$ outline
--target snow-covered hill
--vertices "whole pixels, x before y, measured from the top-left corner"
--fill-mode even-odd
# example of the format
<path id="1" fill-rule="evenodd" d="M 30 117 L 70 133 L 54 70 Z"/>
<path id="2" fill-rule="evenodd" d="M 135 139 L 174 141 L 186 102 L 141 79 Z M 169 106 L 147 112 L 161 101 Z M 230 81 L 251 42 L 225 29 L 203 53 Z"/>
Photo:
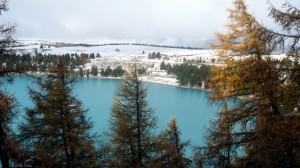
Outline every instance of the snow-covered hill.
<path id="1" fill-rule="evenodd" d="M 171 76 L 169 76 L 164 70 L 159 69 L 163 60 L 166 64 L 170 63 L 171 65 L 180 64 L 187 62 L 200 67 L 203 64 L 223 66 L 222 62 L 218 62 L 218 57 L 214 54 L 212 50 L 179 48 L 167 46 L 168 47 L 150 45 L 128 44 L 93 44 L 71 43 L 53 42 L 38 40 L 34 41 L 26 40 L 18 41 L 10 48 L 18 54 L 30 54 L 33 56 L 38 53 L 45 54 L 53 54 L 57 55 L 70 54 L 77 54 L 77 55 L 94 53 L 95 56 L 101 56 L 94 59 L 91 58 L 82 68 L 86 71 L 91 70 L 92 66 L 96 66 L 100 69 L 109 67 L 114 68 L 121 65 L 123 69 L 127 69 L 133 57 L 138 57 L 143 65 L 148 71 L 148 75 L 143 78 L 143 80 L 174 85 L 178 85 L 178 81 Z M 159 52 L 162 59 L 148 59 L 148 55 Z M 286 57 L 284 54 L 278 53 L 271 56 L 276 59 L 281 59 Z M 232 57 L 235 59 L 242 59 L 246 57 Z"/>
<path id="2" fill-rule="evenodd" d="M 66 54 L 77 54 L 79 55 L 83 53 L 88 54 L 94 53 L 95 55 L 100 54 L 102 59 L 113 61 L 120 61 L 120 62 L 128 60 L 133 57 L 139 57 L 144 60 L 147 60 L 148 54 L 160 52 L 161 56 L 169 63 L 182 63 L 189 60 L 196 62 L 206 63 L 210 63 L 214 62 L 218 60 L 217 56 L 214 55 L 212 50 L 179 48 L 169 46 L 165 47 L 152 45 L 140 45 L 125 43 L 121 45 L 116 43 L 109 44 L 77 43 L 55 42 L 46 41 L 42 40 L 18 40 L 11 48 L 18 54 L 28 54 L 35 55 L 36 53 L 61 55 Z M 281 53 L 277 53 L 271 56 L 276 59 L 281 59 L 287 56 Z M 241 57 L 232 57 L 236 59 L 241 59 Z"/>
<path id="3" fill-rule="evenodd" d="M 195 60 L 200 59 L 206 62 L 211 62 L 211 58 L 215 58 L 210 50 L 190 49 L 174 48 L 162 47 L 158 47 L 142 45 L 134 45 L 130 44 L 122 45 L 114 45 L 80 44 L 64 43 L 44 41 L 40 40 L 34 41 L 26 40 L 18 41 L 12 48 L 18 54 L 23 54 L 28 53 L 34 55 L 36 53 L 61 55 L 69 53 L 70 54 L 76 54 L 80 55 L 82 53 L 90 54 L 94 52 L 95 56 L 98 52 L 103 58 L 114 60 L 127 60 L 133 57 L 138 56 L 143 59 L 148 59 L 148 54 L 160 52 L 163 58 L 168 58 L 166 59 L 170 61 L 183 62 L 183 60 Z"/>

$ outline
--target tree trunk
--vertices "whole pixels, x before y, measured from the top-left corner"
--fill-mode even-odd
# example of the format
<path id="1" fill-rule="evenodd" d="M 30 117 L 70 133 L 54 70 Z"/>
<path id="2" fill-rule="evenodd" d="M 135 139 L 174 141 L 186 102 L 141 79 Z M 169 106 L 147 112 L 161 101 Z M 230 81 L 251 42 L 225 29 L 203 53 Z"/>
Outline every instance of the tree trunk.
<path id="1" fill-rule="evenodd" d="M 142 165 L 142 155 L 141 138 L 141 115 L 139 103 L 139 99 L 140 97 L 139 92 L 140 88 L 139 87 L 139 83 L 137 83 L 136 90 L 136 107 L 137 123 L 137 135 L 138 151 L 138 166 L 141 167 Z"/>
<path id="2" fill-rule="evenodd" d="M 63 121 L 62 126 L 62 135 L 64 150 L 66 162 L 66 166 L 67 168 L 71 168 L 70 155 L 68 151 L 68 143 L 67 136 L 65 130 L 66 126 L 67 128 L 65 121 L 64 117 L 63 119 L 64 114 L 63 110 L 60 110 L 60 115 L 62 116 L 60 116 L 62 123 Z"/>

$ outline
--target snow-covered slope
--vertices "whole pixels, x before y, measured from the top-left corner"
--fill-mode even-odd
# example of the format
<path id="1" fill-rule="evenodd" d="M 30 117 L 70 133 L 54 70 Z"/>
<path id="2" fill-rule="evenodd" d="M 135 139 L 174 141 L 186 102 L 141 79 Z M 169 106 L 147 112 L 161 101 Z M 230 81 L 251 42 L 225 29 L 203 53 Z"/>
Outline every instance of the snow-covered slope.
<path id="1" fill-rule="evenodd" d="M 165 62 L 176 63 L 181 63 L 185 60 L 189 60 L 200 61 L 200 59 L 202 63 L 209 63 L 213 60 L 217 60 L 217 57 L 213 54 L 212 50 L 188 49 L 178 48 L 158 47 L 146 45 L 134 45 L 130 44 L 122 45 L 110 44 L 92 44 L 72 43 L 54 42 L 39 40 L 20 40 L 15 43 L 12 48 L 14 50 L 19 54 L 28 53 L 35 55 L 35 53 L 50 54 L 62 55 L 67 53 L 72 54 L 76 54 L 80 55 L 82 53 L 90 54 L 94 52 L 95 56 L 98 52 L 100 54 L 102 59 L 106 59 L 112 61 L 118 61 L 127 60 L 133 57 L 137 56 L 141 58 L 146 60 L 149 53 L 160 52 L 163 58 L 167 58 Z M 287 57 L 283 54 L 279 53 L 271 56 L 276 59 L 281 59 Z M 240 56 L 236 58 L 241 59 Z"/>
<path id="2" fill-rule="evenodd" d="M 20 54 L 29 53 L 33 55 L 37 52 L 44 54 L 52 54 L 61 55 L 69 53 L 69 54 L 73 54 L 77 53 L 79 55 L 82 53 L 90 54 L 94 52 L 95 56 L 98 52 L 102 58 L 105 57 L 108 59 L 119 60 L 126 60 L 132 57 L 137 56 L 143 59 L 147 58 L 149 53 L 158 52 L 164 57 L 168 57 L 169 60 L 175 60 L 179 62 L 183 61 L 183 57 L 187 60 L 195 60 L 199 59 L 206 60 L 206 62 L 210 62 L 211 59 L 214 58 L 213 54 L 208 50 L 193 49 L 171 48 L 159 47 L 136 45 L 87 45 L 87 46 L 75 44 L 65 43 L 56 43 L 45 41 L 19 41 L 16 45 L 11 48 L 16 51 L 16 53 Z"/>
<path id="3" fill-rule="evenodd" d="M 33 50 L 37 50 L 42 53 L 48 54 L 56 54 L 77 53 L 77 54 L 84 53 L 98 53 L 104 56 L 107 55 L 119 55 L 142 54 L 143 50 L 145 53 L 160 52 L 161 54 L 172 55 L 189 55 L 194 54 L 203 53 L 203 50 L 193 49 L 168 48 L 158 47 L 146 46 L 130 45 L 108 45 L 100 46 L 102 45 L 96 46 L 79 46 L 61 47 L 57 47 L 57 43 L 43 43 L 36 41 L 25 41 L 27 42 L 17 43 L 21 45 L 13 47 L 14 50 L 20 51 L 20 50 L 29 52 Z M 40 48 L 41 45 L 45 45 L 43 49 Z M 118 52 L 115 50 L 117 49 L 121 50 Z"/>

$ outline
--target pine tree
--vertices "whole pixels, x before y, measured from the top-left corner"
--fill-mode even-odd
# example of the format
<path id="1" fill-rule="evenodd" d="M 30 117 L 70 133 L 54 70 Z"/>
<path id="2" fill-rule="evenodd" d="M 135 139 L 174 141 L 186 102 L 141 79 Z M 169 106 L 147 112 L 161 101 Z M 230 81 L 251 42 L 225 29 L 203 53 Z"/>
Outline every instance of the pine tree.
<path id="1" fill-rule="evenodd" d="M 112 68 L 111 70 L 110 66 L 109 66 L 105 69 L 104 74 L 105 77 L 113 75 L 112 74 Z"/>
<path id="2" fill-rule="evenodd" d="M 159 135 L 156 147 L 158 157 L 152 162 L 152 166 L 154 167 L 179 168 L 189 167 L 191 164 L 191 160 L 184 156 L 184 155 L 186 147 L 189 145 L 189 141 L 185 141 L 183 143 L 180 138 L 181 134 L 181 132 L 178 127 L 176 123 L 176 119 L 174 118 L 172 119 L 171 119 L 168 125 L 168 128 Z"/>
<path id="3" fill-rule="evenodd" d="M 229 10 L 229 16 L 230 22 L 227 24 L 228 32 L 224 34 L 217 32 L 218 43 L 211 45 L 224 60 L 225 66 L 213 68 L 213 76 L 210 82 L 210 86 L 213 90 L 212 100 L 223 105 L 224 110 L 218 114 L 217 126 L 209 133 L 210 141 L 208 141 L 207 150 L 215 152 L 214 156 L 225 156 L 225 163 L 223 157 L 219 158 L 219 162 L 223 162 L 226 166 L 251 167 L 298 167 L 300 164 L 298 159 L 300 155 L 300 135 L 298 130 L 300 129 L 299 107 L 300 93 L 300 87 L 299 83 L 296 79 L 300 75 L 299 63 L 296 58 L 298 52 L 296 46 L 299 45 L 299 18 L 300 14 L 298 9 L 288 3 L 284 4 L 285 11 L 280 12 L 272 6 L 270 16 L 274 18 L 277 23 L 282 26 L 283 32 L 279 33 L 266 28 L 255 20 L 253 16 L 248 13 L 244 0 L 234 0 L 234 8 Z M 287 44 L 291 51 L 287 53 L 287 57 L 280 60 L 274 59 L 270 56 L 272 51 L 281 46 L 286 42 L 292 42 Z M 238 101 L 234 107 L 228 107 L 226 101 L 232 98 L 236 98 L 242 96 L 248 97 L 243 101 Z M 232 149 L 243 149 L 244 156 L 230 154 Z M 241 59 L 234 59 L 238 57 Z"/>
<path id="4" fill-rule="evenodd" d="M 102 77 L 105 76 L 105 71 L 103 67 L 102 66 L 100 73 L 100 74 Z"/>
<path id="5" fill-rule="evenodd" d="M 4 168 L 9 168 L 13 157 L 12 154 L 16 149 L 16 145 L 14 142 L 15 137 L 11 128 L 12 121 L 16 114 L 15 108 L 16 104 L 16 101 L 14 97 L 5 92 L 4 92 L 1 87 L 0 92 L 0 154 L 1 166 Z M 1 61 L 7 53 L 7 47 L 14 41 L 12 35 L 15 31 L 15 25 L 11 25 L 1 24 L 0 27 L 0 53 Z M 0 66 L 0 78 L 1 76 L 0 86 L 4 85 L 7 81 L 11 81 L 11 75 L 14 73 L 22 73 L 22 70 L 18 68 L 20 67 L 11 65 L 13 66 Z M 2 0 L 0 3 L 0 15 L 8 11 L 8 6 L 7 0 Z M 6 65 L 9 65 L 8 61 Z"/>
<path id="6" fill-rule="evenodd" d="M 151 55 L 151 59 L 155 59 L 156 57 L 156 53 L 154 51 Z"/>
<path id="7" fill-rule="evenodd" d="M 80 67 L 79 70 L 79 76 L 82 77 L 84 76 L 84 73 L 83 68 Z"/>
<path id="8" fill-rule="evenodd" d="M 123 75 L 124 71 L 121 66 L 117 66 L 116 68 L 112 70 L 111 75 L 114 77 L 118 77 Z"/>
<path id="9" fill-rule="evenodd" d="M 86 75 L 88 79 L 90 74 L 89 68 L 86 72 Z"/>
<path id="10" fill-rule="evenodd" d="M 10 166 L 10 162 L 12 158 L 12 152 L 15 152 L 15 146 L 12 146 L 14 139 L 15 136 L 11 128 L 12 121 L 16 114 L 15 108 L 16 104 L 16 100 L 13 97 L 2 91 L 0 91 L 0 140 L 1 138 L 0 145 L 0 155 L 1 163 L 3 168 L 9 168 Z"/>
<path id="11" fill-rule="evenodd" d="M 9 25 L 1 24 L 0 27 L 0 38 L 1 36 L 0 41 L 0 56 L 4 56 L 3 55 L 6 51 L 7 48 L 6 47 L 14 41 L 12 37 L 12 35 L 15 31 L 15 25 Z M 7 0 L 2 0 L 0 3 L 0 14 L 1 16 L 3 12 L 7 12 L 8 10 L 8 6 Z M 1 70 L 0 72 L 2 72 Z"/>
<path id="12" fill-rule="evenodd" d="M 118 167 L 144 167 L 148 165 L 151 160 L 152 152 L 153 137 L 152 133 L 153 129 L 156 125 L 156 118 L 154 117 L 153 110 L 149 108 L 148 104 L 146 100 L 146 90 L 143 85 L 141 81 L 138 77 L 138 63 L 135 62 L 130 68 L 126 74 L 122 84 L 118 88 L 116 92 L 109 122 L 110 124 L 109 132 L 108 134 L 110 139 L 111 145 L 111 152 L 115 166 Z"/>
<path id="13" fill-rule="evenodd" d="M 97 66 L 92 66 L 91 73 L 93 76 L 97 76 L 98 74 L 98 70 Z"/>
<path id="14" fill-rule="evenodd" d="M 161 55 L 160 52 L 157 52 L 156 54 L 156 58 L 161 59 Z"/>
<path id="15" fill-rule="evenodd" d="M 74 80 L 66 76 L 66 69 L 60 58 L 56 64 L 56 66 L 51 72 L 47 79 L 38 79 L 36 83 L 40 87 L 40 91 L 29 88 L 29 94 L 35 105 L 35 107 L 26 109 L 25 121 L 19 127 L 21 131 L 19 138 L 25 148 L 26 146 L 30 156 L 36 156 L 41 161 L 33 163 L 34 165 L 45 167 L 69 167 L 67 168 L 93 166 L 96 156 L 94 146 L 94 142 L 89 132 L 92 127 L 92 124 L 86 116 L 87 111 L 81 107 L 81 102 L 71 95 Z"/>
<path id="16" fill-rule="evenodd" d="M 227 113 L 231 113 L 231 111 L 224 110 L 218 114 L 218 118 L 215 119 L 211 122 L 210 127 L 208 130 L 207 140 L 207 144 L 208 148 L 200 148 L 200 149 L 204 150 L 200 152 L 198 158 L 199 159 L 201 158 L 202 162 L 206 163 L 206 165 L 209 165 L 215 167 L 230 167 L 233 163 L 235 157 L 237 157 L 237 145 L 233 144 L 233 137 L 231 133 L 232 133 L 233 129 L 230 125 L 224 123 L 227 119 L 226 120 L 227 115 L 224 114 Z"/>

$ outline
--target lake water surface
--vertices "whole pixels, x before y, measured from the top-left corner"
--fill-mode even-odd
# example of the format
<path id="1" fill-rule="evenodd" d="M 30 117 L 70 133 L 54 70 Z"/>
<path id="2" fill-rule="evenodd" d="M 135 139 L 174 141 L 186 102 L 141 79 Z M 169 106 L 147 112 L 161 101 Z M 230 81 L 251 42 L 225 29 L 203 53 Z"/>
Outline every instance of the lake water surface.
<path id="1" fill-rule="evenodd" d="M 213 117 L 218 108 L 209 104 L 208 101 L 209 92 L 200 91 L 153 83 L 145 82 L 144 84 L 148 92 L 147 98 L 149 105 L 153 108 L 158 119 L 158 127 L 156 131 L 159 132 L 167 127 L 169 120 L 174 117 L 176 118 L 179 128 L 182 132 L 182 140 L 191 140 L 191 145 L 203 145 L 207 126 L 209 126 L 209 122 Z M 119 80 L 103 79 L 88 78 L 78 79 L 78 80 L 73 91 L 74 95 L 83 102 L 83 106 L 89 109 L 88 114 L 94 123 L 93 131 L 99 133 L 103 132 L 104 130 L 108 128 L 108 120 L 110 113 L 114 94 L 117 85 L 118 85 L 123 81 Z M 5 87 L 7 91 L 15 95 L 19 103 L 19 110 L 22 111 L 24 107 L 32 107 L 33 104 L 29 98 L 27 91 L 27 87 L 33 83 L 34 79 L 27 77 L 18 77 L 20 76 L 14 78 L 14 83 Z M 22 120 L 22 116 L 25 112 L 21 112 L 19 116 L 19 120 Z"/>

